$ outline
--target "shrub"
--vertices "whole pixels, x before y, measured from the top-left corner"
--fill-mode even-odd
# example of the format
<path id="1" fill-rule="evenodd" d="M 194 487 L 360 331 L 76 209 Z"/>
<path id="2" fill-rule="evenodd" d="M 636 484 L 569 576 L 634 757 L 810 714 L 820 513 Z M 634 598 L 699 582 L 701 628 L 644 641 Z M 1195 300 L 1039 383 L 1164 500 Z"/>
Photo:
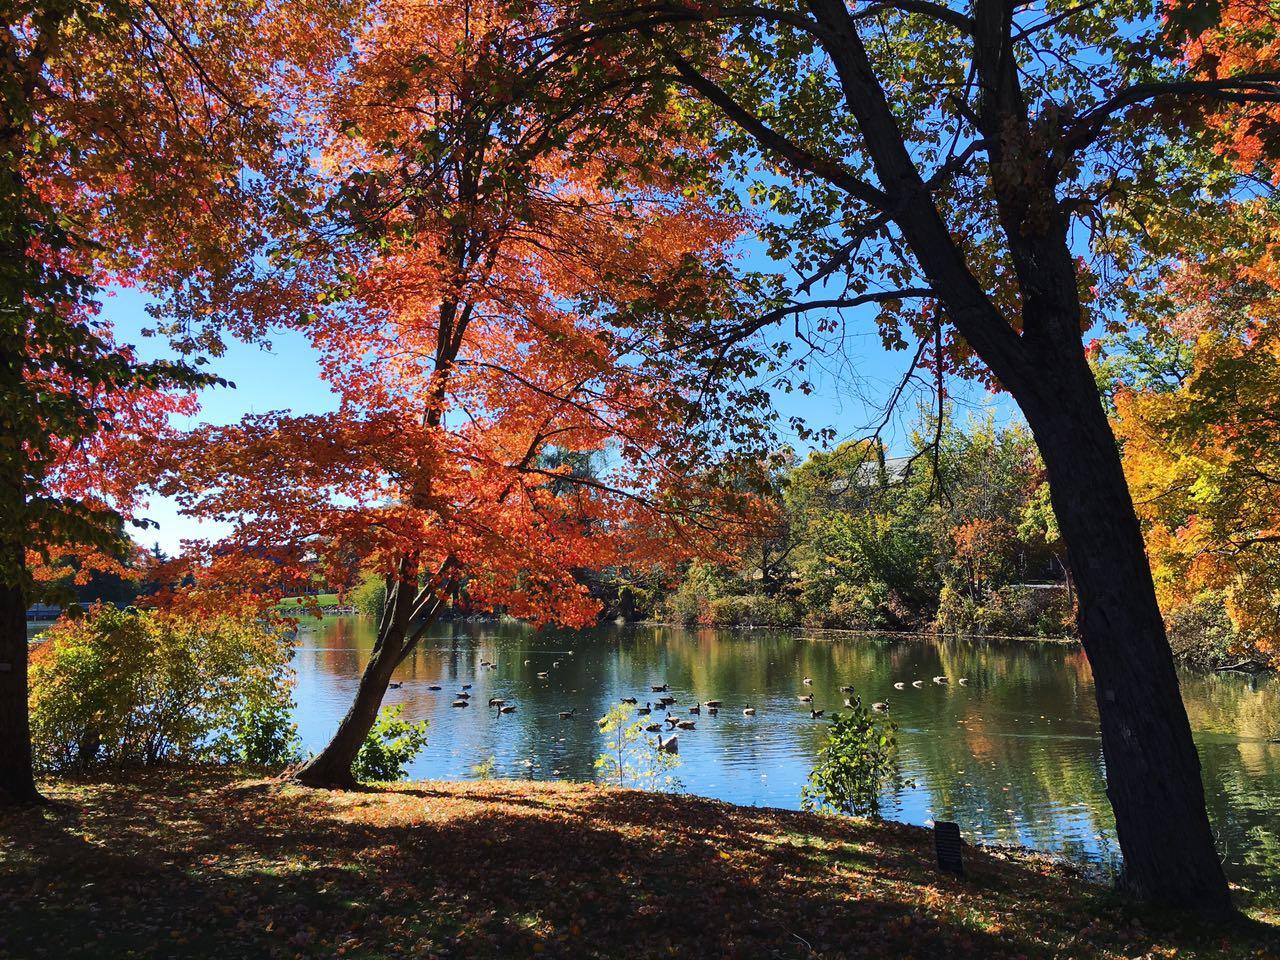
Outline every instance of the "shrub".
<path id="1" fill-rule="evenodd" d="M 907 785 L 899 773 L 897 761 L 896 727 L 891 721 L 877 722 L 866 708 L 859 704 L 848 714 L 835 714 L 830 725 L 827 744 L 820 752 L 808 783 L 801 791 L 802 807 L 807 810 L 824 809 L 847 815 L 879 817 L 881 792 L 887 786 L 901 787 Z"/>
<path id="2" fill-rule="evenodd" d="M 348 594 L 347 601 L 358 610 L 360 614 L 376 620 L 381 617 L 386 599 L 386 584 L 383 578 L 373 573 L 365 573 L 360 581 Z"/>
<path id="3" fill-rule="evenodd" d="M 596 760 L 595 766 L 605 779 L 614 782 L 620 787 L 632 786 L 648 790 L 671 789 L 679 785 L 671 771 L 680 765 L 679 756 L 659 749 L 657 737 L 651 739 L 644 729 L 645 721 L 636 719 L 634 705 L 621 704 L 612 708 L 598 723 L 605 738 L 605 749 Z"/>
<path id="4" fill-rule="evenodd" d="M 99 764 L 153 764 L 172 761 L 193 762 L 235 755 L 276 758 L 285 740 L 290 697 L 291 640 L 247 616 L 223 615 L 195 618 L 178 614 L 95 607 L 83 618 L 56 623 L 33 655 L 30 698 L 33 747 L 38 768 L 47 773 L 86 769 Z"/>
<path id="5" fill-rule="evenodd" d="M 1173 610 L 1166 619 L 1169 644 L 1177 661 L 1199 669 L 1214 669 L 1230 662 L 1240 654 L 1241 638 L 1233 626 L 1221 593 L 1207 592 Z"/>
<path id="6" fill-rule="evenodd" d="M 214 751 L 220 762 L 278 769 L 300 762 L 303 756 L 296 725 L 291 719 L 294 704 L 287 692 L 292 687 L 292 678 L 287 674 L 288 668 L 282 666 L 275 685 L 263 696 L 254 696 L 238 704 L 228 726 L 215 740 Z"/>
<path id="7" fill-rule="evenodd" d="M 372 781 L 383 782 L 401 780 L 406 776 L 406 766 L 415 759 L 427 743 L 427 721 L 412 722 L 402 719 L 403 704 L 383 708 L 361 747 L 352 766 L 352 772 L 357 781 L 366 782 Z"/>

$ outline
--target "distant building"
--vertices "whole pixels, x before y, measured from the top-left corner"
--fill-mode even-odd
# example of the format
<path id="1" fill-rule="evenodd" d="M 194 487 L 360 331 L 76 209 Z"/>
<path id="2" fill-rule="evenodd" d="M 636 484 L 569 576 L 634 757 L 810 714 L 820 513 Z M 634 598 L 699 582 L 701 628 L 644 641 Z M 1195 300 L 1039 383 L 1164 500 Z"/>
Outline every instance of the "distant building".
<path id="1" fill-rule="evenodd" d="M 29 607 L 26 613 L 26 617 L 28 621 L 52 621 L 57 619 L 62 612 L 59 606 L 38 603 Z"/>

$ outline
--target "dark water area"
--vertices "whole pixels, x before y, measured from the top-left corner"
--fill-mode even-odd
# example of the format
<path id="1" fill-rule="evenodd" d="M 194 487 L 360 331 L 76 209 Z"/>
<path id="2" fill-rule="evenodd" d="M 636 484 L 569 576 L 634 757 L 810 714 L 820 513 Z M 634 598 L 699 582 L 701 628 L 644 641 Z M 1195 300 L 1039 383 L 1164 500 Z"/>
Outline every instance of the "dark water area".
<path id="1" fill-rule="evenodd" d="M 1118 861 L 1118 849 L 1104 783 L 1092 678 L 1082 651 L 1073 646 L 1012 641 L 928 640 L 647 627 L 611 627 L 578 633 L 539 631 L 517 624 L 452 624 L 439 626 L 400 668 L 386 702 L 404 704 L 406 719 L 428 719 L 430 743 L 408 772 L 413 779 L 470 779 L 492 757 L 494 775 L 513 778 L 594 780 L 603 737 L 595 721 L 626 695 L 652 701 L 651 685 L 668 683 L 679 714 L 711 698 L 725 702 L 718 716 L 696 716 L 697 729 L 679 732 L 681 766 L 675 771 L 685 791 L 741 804 L 796 808 L 814 757 L 826 739 L 826 719 L 813 720 L 800 695 L 813 693 L 813 708 L 837 711 L 843 702 L 842 685 L 853 685 L 866 702 L 885 700 L 898 726 L 903 774 L 914 784 L 885 798 L 884 816 L 916 824 L 955 819 L 969 839 L 1024 845 L 1107 866 Z M 1230 877 L 1269 899 L 1280 898 L 1280 744 L 1266 742 L 1280 735 L 1280 677 L 1186 673 L 1181 685 L 1202 761 L 1209 810 Z M 310 750 L 321 749 L 349 704 L 373 643 L 373 623 L 357 618 L 336 618 L 302 625 L 296 661 L 299 735 Z M 468 682 L 475 707 L 451 708 L 454 695 Z M 505 716 L 484 706 L 490 697 L 501 697 L 518 708 Z M 564 722 L 557 713 L 575 707 L 578 717 Z M 931 682 L 939 674 L 952 678 L 946 685 Z"/>

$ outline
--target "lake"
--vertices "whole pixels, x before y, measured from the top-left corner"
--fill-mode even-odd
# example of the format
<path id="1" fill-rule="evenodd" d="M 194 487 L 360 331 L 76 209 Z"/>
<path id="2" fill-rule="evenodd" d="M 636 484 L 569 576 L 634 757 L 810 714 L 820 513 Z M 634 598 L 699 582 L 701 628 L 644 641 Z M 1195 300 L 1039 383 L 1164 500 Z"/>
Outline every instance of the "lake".
<path id="1" fill-rule="evenodd" d="M 796 808 L 815 755 L 826 739 L 826 721 L 813 719 L 799 695 L 813 693 L 815 708 L 833 712 L 843 704 L 839 686 L 853 684 L 867 703 L 884 699 L 898 728 L 903 772 L 914 784 L 885 799 L 885 818 L 927 825 L 935 818 L 958 821 L 969 839 L 1022 844 L 1109 867 L 1119 858 L 1104 782 L 1092 678 L 1084 655 L 1077 646 L 1010 641 L 946 640 L 631 626 L 572 633 L 504 624 L 441 624 L 399 669 L 386 703 L 404 705 L 407 719 L 429 719 L 429 744 L 408 772 L 413 779 L 467 779 L 477 775 L 473 768 L 491 758 L 496 777 L 592 780 L 603 737 L 594 722 L 625 695 L 651 701 L 650 685 L 667 683 L 683 718 L 692 704 L 718 698 L 725 704 L 715 718 L 702 713 L 695 730 L 679 732 L 681 766 L 675 771 L 685 791 L 742 804 Z M 1280 677 L 1184 673 L 1181 684 L 1203 765 L 1209 810 L 1231 878 L 1272 899 L 1280 896 L 1280 744 L 1266 742 L 1280 735 Z M 299 733 L 307 749 L 320 750 L 349 704 L 373 643 L 373 621 L 347 617 L 303 623 L 296 660 Z M 463 710 L 449 705 L 462 684 L 471 683 L 472 707 Z M 517 711 L 503 716 L 484 706 L 490 697 L 505 698 Z M 557 713 L 575 707 L 578 717 L 564 722 Z M 938 674 L 953 678 L 946 686 L 930 682 Z"/>

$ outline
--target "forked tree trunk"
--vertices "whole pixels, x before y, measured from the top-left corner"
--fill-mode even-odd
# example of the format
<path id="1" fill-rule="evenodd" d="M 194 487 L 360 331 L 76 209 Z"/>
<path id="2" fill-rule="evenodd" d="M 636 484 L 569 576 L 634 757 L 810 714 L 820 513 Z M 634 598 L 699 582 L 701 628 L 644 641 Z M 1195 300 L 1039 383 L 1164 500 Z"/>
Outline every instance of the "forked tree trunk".
<path id="1" fill-rule="evenodd" d="M 403 644 L 403 633 L 397 635 L 393 623 L 385 636 L 380 632 L 373 653 L 361 677 L 355 698 L 328 745 L 294 776 L 298 781 L 311 786 L 341 789 L 350 789 L 357 785 L 351 769 L 361 746 L 375 723 Z"/>
<path id="2" fill-rule="evenodd" d="M 361 747 L 375 723 L 394 670 L 412 650 L 419 636 L 438 614 L 443 604 L 439 602 L 415 625 L 411 625 L 417 591 L 415 580 L 400 579 L 389 588 L 371 657 L 362 674 L 355 698 L 328 745 L 293 776 L 295 780 L 310 786 L 348 790 L 356 786 L 352 766 Z"/>
<path id="3" fill-rule="evenodd" d="M 0 806 L 38 802 L 42 799 L 36 787 L 33 774 L 28 702 L 28 644 L 26 630 L 26 601 L 21 587 L 0 585 Z"/>
<path id="4" fill-rule="evenodd" d="M 1121 464 L 1119 451 L 1082 351 L 1059 357 L 1037 382 L 1036 396 L 1018 398 L 1031 426 L 1048 470 L 1054 509 L 1065 540 L 1079 600 L 1078 624 L 1094 677 L 1109 798 L 1124 859 L 1123 884 L 1139 898 L 1211 912 L 1231 910 L 1229 892 L 1206 813 L 1200 767 L 1155 592 L 1141 532 Z"/>

